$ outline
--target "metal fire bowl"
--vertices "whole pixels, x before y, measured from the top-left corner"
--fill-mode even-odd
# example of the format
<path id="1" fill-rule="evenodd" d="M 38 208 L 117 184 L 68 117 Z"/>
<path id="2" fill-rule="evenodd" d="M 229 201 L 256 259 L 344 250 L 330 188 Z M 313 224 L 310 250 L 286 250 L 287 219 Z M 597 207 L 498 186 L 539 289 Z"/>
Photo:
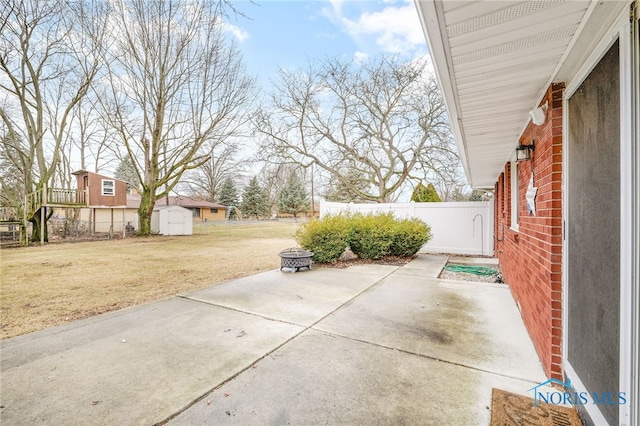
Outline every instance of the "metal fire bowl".
<path id="1" fill-rule="evenodd" d="M 286 249 L 279 253 L 281 260 L 281 264 L 280 271 L 287 267 L 293 274 L 301 269 L 299 268 L 306 268 L 311 269 L 311 260 L 313 253 L 309 251 L 304 250 L 300 248 L 290 248 Z"/>

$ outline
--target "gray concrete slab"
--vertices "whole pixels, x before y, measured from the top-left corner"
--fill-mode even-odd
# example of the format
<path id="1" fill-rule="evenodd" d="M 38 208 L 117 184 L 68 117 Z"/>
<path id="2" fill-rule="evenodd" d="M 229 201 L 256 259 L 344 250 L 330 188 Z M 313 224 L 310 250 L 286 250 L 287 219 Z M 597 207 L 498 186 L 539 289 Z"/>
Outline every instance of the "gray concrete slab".
<path id="1" fill-rule="evenodd" d="M 2 342 L 1 410 L 0 421 L 4 425 L 33 424 L 69 425 L 86 424 L 152 424 L 163 420 L 182 409 L 191 402 L 302 331 L 300 327 L 182 299 L 176 298 L 94 318 L 69 326 L 47 330 Z"/>
<path id="2" fill-rule="evenodd" d="M 356 296 L 386 276 L 397 270 L 397 266 L 375 265 L 368 265 L 368 267 L 354 267 L 346 269 L 324 268 L 315 268 L 310 271 L 304 270 L 296 273 L 271 271 L 236 280 L 214 287 L 185 294 L 184 297 L 259 315 L 264 317 L 307 326 L 311 325 L 330 313 L 348 300 Z"/>
<path id="3" fill-rule="evenodd" d="M 438 277 L 448 260 L 448 256 L 434 255 L 426 255 L 419 255 L 401 269 L 403 270 L 414 269 L 418 270 L 421 276 L 434 278 Z"/>
<path id="4" fill-rule="evenodd" d="M 174 424 L 487 424 L 492 386 L 521 394 L 545 379 L 507 286 L 435 280 L 447 257 L 420 256 L 405 267 L 360 265 L 345 269 L 316 268 L 298 273 L 271 271 L 154 303 L 104 315 L 0 342 L 0 423 L 5 424 L 152 424 L 175 416 Z"/>
<path id="5" fill-rule="evenodd" d="M 491 389 L 495 387 L 516 392 L 523 392 L 532 387 L 532 383 L 480 371 L 354 340 L 315 331 L 308 331 L 259 362 L 255 368 L 249 370 L 208 395 L 192 407 L 168 423 L 172 425 L 326 425 L 487 425 L 490 419 Z"/>
<path id="6" fill-rule="evenodd" d="M 524 379 L 545 381 L 544 373 L 507 285 L 442 280 L 425 277 L 417 268 L 402 268 L 362 295 L 323 320 L 313 328 L 332 333 L 407 351 L 496 373 Z"/>

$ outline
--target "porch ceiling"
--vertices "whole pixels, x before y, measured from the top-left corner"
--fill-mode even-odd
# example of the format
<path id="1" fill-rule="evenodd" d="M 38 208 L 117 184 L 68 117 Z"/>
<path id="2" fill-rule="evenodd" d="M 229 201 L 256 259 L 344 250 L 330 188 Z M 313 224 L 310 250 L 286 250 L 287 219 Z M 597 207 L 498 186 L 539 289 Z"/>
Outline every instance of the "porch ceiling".
<path id="1" fill-rule="evenodd" d="M 567 58 L 574 48 L 589 18 L 597 6 L 597 1 L 562 1 L 552 0 L 530 1 L 451 1 L 415 0 L 436 72 L 444 94 L 454 133 L 469 182 L 473 188 L 492 188 L 529 120 L 529 112 L 538 104 L 547 88 L 559 75 L 559 71 L 566 67 Z"/>

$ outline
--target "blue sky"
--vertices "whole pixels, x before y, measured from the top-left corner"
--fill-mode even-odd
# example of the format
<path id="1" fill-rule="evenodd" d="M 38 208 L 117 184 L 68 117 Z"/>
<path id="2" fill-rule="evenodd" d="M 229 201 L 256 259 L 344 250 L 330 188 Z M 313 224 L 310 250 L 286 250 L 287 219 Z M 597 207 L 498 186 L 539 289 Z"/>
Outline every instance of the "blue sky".
<path id="1" fill-rule="evenodd" d="M 249 73 L 258 76 L 262 86 L 268 86 L 269 79 L 273 79 L 278 68 L 305 68 L 309 61 L 331 56 L 362 60 L 382 54 L 398 54 L 409 60 L 427 53 L 427 48 L 413 1 L 397 0 L 370 1 L 360 0 L 305 1 L 257 0 L 255 2 L 243 1 L 236 3 L 236 7 L 251 19 L 241 17 L 228 21 L 225 28 L 235 38 L 242 53 Z"/>

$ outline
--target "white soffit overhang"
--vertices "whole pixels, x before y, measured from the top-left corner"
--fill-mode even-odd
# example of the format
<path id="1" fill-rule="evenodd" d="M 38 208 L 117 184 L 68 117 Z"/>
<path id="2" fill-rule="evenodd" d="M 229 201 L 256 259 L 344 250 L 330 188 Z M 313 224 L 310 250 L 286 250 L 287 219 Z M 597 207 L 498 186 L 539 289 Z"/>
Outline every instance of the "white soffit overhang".
<path id="1" fill-rule="evenodd" d="M 436 72 L 443 92 L 457 144 L 470 185 L 475 188 L 493 188 L 497 178 L 504 168 L 529 120 L 529 112 L 536 106 L 552 82 L 561 81 L 576 68 L 602 32 L 600 28 L 628 2 L 576 0 L 509 1 L 415 0 Z M 589 22 L 589 31 L 583 31 Z M 572 69 L 568 73 L 568 63 Z"/>

